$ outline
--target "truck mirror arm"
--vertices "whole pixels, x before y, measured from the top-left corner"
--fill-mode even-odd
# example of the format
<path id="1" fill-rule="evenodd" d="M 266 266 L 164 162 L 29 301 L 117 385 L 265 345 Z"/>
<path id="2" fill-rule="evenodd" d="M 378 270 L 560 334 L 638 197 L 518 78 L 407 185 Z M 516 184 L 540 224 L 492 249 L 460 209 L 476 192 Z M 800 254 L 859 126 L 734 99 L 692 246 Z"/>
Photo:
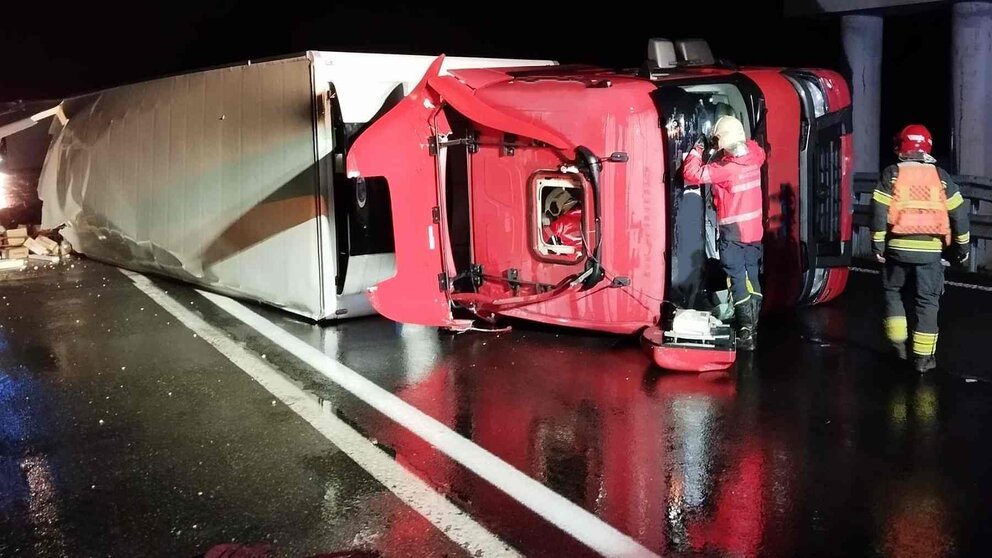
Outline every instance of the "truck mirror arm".
<path id="1" fill-rule="evenodd" d="M 606 159 L 600 158 L 587 147 L 580 145 L 575 148 L 576 159 L 574 164 L 590 182 L 593 192 L 594 203 L 593 208 L 596 237 L 595 247 L 590 251 L 586 248 L 590 254 L 586 264 L 587 271 L 591 271 L 583 282 L 583 289 L 588 289 L 600 282 L 604 275 L 600 260 L 602 235 L 601 230 L 601 220 L 600 177 L 604 160 L 612 160 L 612 156 Z M 585 230 L 585 220 L 583 220 L 583 239 L 588 238 Z"/>

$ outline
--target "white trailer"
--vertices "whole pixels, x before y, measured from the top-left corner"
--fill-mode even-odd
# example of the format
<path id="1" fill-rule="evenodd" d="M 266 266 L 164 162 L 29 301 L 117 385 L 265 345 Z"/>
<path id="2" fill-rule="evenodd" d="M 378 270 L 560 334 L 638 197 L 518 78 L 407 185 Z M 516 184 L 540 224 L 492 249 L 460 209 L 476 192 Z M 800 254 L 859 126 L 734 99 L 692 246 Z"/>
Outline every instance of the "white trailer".
<path id="1" fill-rule="evenodd" d="M 63 233 L 77 250 L 91 258 L 127 268 L 176 278 L 225 294 L 266 303 L 315 320 L 372 314 L 364 289 L 394 274 L 390 209 L 386 184 L 364 183 L 358 187 L 343 174 L 343 159 L 349 138 L 414 87 L 434 57 L 311 51 L 298 56 L 248 63 L 158 79 L 63 100 L 52 124 L 53 136 L 40 177 L 39 194 L 43 202 L 43 228 L 68 223 Z M 444 69 L 552 65 L 554 61 L 449 57 Z"/>

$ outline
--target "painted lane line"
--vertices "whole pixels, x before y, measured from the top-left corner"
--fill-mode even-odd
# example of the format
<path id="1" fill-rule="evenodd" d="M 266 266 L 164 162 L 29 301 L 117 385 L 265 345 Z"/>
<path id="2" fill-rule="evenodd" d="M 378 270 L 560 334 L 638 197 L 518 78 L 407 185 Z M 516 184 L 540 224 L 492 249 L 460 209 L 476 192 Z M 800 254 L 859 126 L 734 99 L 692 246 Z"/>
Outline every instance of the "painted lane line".
<path id="1" fill-rule="evenodd" d="M 657 557 L 658 555 L 588 511 L 582 508 L 383 388 L 230 298 L 203 291 L 196 291 L 204 297 L 381 413 L 408 430 L 563 531 L 604 556 L 641 557 Z"/>
<path id="2" fill-rule="evenodd" d="M 501 557 L 516 557 L 521 555 L 436 491 L 424 481 L 406 469 L 332 413 L 328 405 L 290 381 L 267 362 L 249 351 L 176 301 L 142 275 L 122 270 L 134 283 L 136 287 L 247 374 L 306 421 L 369 474 L 472 556 Z"/>

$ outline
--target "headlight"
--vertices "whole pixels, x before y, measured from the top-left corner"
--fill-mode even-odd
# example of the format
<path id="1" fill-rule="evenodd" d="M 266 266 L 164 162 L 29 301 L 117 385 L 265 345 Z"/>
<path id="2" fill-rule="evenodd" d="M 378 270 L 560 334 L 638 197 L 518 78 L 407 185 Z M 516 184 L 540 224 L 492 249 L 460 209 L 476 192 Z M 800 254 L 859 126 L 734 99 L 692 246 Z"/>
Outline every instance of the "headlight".
<path id="1" fill-rule="evenodd" d="M 818 84 L 809 82 L 804 82 L 807 90 L 810 94 L 813 101 L 814 114 L 817 118 L 826 114 L 828 110 L 827 102 L 821 88 L 820 88 Z"/>
<path id="2" fill-rule="evenodd" d="M 809 296 L 810 303 L 817 300 L 821 294 L 829 274 L 829 270 L 825 268 L 815 268 L 813 281 Z"/>

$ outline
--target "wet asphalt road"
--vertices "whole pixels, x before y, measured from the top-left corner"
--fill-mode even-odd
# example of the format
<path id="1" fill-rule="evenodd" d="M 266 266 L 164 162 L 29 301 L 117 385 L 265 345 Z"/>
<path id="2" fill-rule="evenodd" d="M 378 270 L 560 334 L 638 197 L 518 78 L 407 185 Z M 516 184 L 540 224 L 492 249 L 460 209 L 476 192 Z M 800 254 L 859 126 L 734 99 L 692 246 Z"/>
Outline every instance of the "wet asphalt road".
<path id="1" fill-rule="evenodd" d="M 984 316 L 992 309 L 992 293 L 948 286 L 942 318 L 939 372 L 920 378 L 884 357 L 877 276 L 854 273 L 847 295 L 836 303 L 764 325 L 758 353 L 741 361 L 732 375 L 670 375 L 651 368 L 634 340 L 515 324 L 512 334 L 447 334 L 370 317 L 323 328 L 302 323 L 276 311 L 251 307 L 280 327 L 339 361 L 662 556 L 986 556 L 992 554 L 992 354 Z M 0 556 L 197 556 L 222 543 L 268 543 L 276 555 L 461 556 L 464 551 L 272 395 L 138 289 L 116 269 L 82 259 L 69 266 L 0 275 L 0 482 Z M 592 556 L 587 547 L 403 428 L 186 286 L 155 280 L 172 297 L 332 406 L 335 413 L 525 556 Z"/>

